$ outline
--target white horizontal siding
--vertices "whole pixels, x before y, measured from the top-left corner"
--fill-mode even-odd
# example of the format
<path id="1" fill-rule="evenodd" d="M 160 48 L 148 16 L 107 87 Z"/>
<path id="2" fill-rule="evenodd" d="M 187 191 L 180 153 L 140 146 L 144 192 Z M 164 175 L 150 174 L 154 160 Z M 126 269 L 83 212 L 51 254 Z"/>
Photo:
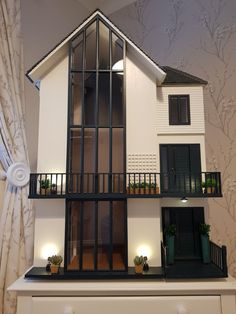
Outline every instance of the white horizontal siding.
<path id="1" fill-rule="evenodd" d="M 164 86 L 162 87 L 157 87 L 157 130 L 158 134 L 176 134 L 183 133 L 187 134 L 200 133 L 200 134 L 205 133 L 204 109 L 203 96 L 203 86 Z M 190 117 L 191 125 L 169 125 L 168 95 L 177 95 L 179 94 L 188 94 L 190 97 Z"/>

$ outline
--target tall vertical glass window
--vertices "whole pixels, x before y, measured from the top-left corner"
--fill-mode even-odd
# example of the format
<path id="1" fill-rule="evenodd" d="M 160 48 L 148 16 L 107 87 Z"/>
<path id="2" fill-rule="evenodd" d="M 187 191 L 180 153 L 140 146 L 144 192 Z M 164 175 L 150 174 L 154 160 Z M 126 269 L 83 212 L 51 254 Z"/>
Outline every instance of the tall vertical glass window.
<path id="1" fill-rule="evenodd" d="M 69 106 L 67 172 L 71 175 L 68 186 L 68 191 L 81 196 L 93 195 L 93 200 L 86 200 L 86 196 L 80 201 L 67 201 L 66 246 L 66 268 L 70 270 L 87 271 L 110 270 L 123 270 L 127 268 L 127 261 L 126 201 L 115 201 L 113 197 L 114 193 L 121 193 L 125 188 L 125 144 L 125 135 L 124 68 L 125 45 L 123 39 L 98 16 L 86 26 L 70 41 Z M 101 199 L 106 193 L 106 200 Z"/>

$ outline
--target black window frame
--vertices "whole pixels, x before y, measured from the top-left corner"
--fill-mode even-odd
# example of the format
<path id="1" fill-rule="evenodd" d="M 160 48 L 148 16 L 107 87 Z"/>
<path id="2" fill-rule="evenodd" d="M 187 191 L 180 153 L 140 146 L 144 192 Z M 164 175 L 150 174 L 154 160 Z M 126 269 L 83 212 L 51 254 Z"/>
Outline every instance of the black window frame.
<path id="1" fill-rule="evenodd" d="M 168 96 L 168 101 L 169 119 L 169 125 L 191 125 L 190 110 L 190 95 L 188 94 L 172 94 Z M 181 116 L 181 98 L 186 98 L 187 102 L 187 121 L 185 122 L 182 121 Z M 171 100 L 173 99 L 177 99 L 177 109 L 178 115 L 177 119 L 173 119 L 173 113 L 172 115 L 173 110 Z"/>
<path id="2" fill-rule="evenodd" d="M 96 235 L 94 249 L 94 261 L 95 269 L 88 271 L 95 273 L 101 271 L 97 269 L 97 233 L 98 205 L 99 201 L 110 201 L 110 211 L 113 212 L 113 202 L 117 200 L 112 194 L 113 162 L 113 131 L 116 129 L 123 129 L 123 149 L 121 153 L 121 158 L 123 158 L 123 172 L 126 173 L 126 106 L 125 101 L 126 97 L 125 92 L 125 62 L 123 70 L 119 69 L 117 70 L 112 68 L 113 62 L 113 51 L 112 40 L 114 35 L 122 42 L 122 59 L 125 61 L 126 51 L 126 44 L 124 39 L 100 17 L 97 16 L 70 40 L 69 47 L 68 89 L 68 118 L 67 127 L 68 131 L 67 138 L 67 174 L 73 174 L 72 163 L 72 131 L 79 131 L 81 134 L 81 143 L 77 153 L 80 155 L 79 167 L 80 179 L 80 184 L 77 180 L 77 186 L 80 186 L 80 193 L 79 197 L 75 196 L 66 198 L 65 245 L 65 254 L 64 258 L 65 262 L 65 272 L 70 271 L 67 266 L 68 262 L 68 258 L 70 227 L 70 201 L 73 199 L 82 202 L 81 217 L 81 222 L 83 217 L 84 211 L 83 207 L 85 202 L 93 200 L 95 203 L 95 216 L 94 231 Z M 98 176 L 98 157 L 99 143 L 98 138 L 100 129 L 109 129 L 109 168 L 108 173 L 109 191 L 108 195 L 104 196 L 98 190 L 99 185 L 97 180 Z M 95 168 L 93 173 L 95 182 L 95 191 L 93 197 L 88 199 L 84 185 L 83 176 L 85 172 L 84 162 L 85 156 L 84 154 L 85 146 L 86 129 L 91 129 L 95 129 Z M 99 124 L 99 75 L 105 73 L 109 76 L 109 121 L 106 125 Z M 85 80 L 87 74 L 96 76 L 96 90 L 94 106 L 95 112 L 94 122 L 91 124 L 85 122 Z M 113 89 L 113 75 L 123 73 L 122 86 L 122 123 L 117 123 L 113 121 Z M 86 31 L 94 22 L 96 26 L 96 64 L 94 68 L 86 69 Z M 105 69 L 99 67 L 100 56 L 99 51 L 99 34 L 100 22 L 109 29 L 109 67 Z M 73 112 L 73 76 L 78 75 L 80 73 L 82 85 L 81 110 L 81 118 L 79 123 L 74 123 Z M 128 254 L 127 249 L 128 245 L 127 234 L 127 199 L 123 198 L 124 206 L 124 249 L 125 251 L 124 256 L 125 268 L 120 271 L 128 271 Z M 79 37 L 81 37 L 82 48 L 81 52 L 82 56 L 81 67 L 75 68 L 73 60 L 73 42 Z M 115 272 L 121 270 L 114 270 L 112 264 L 112 250 L 113 242 L 111 238 L 110 245 L 110 256 L 109 269 L 106 271 L 111 271 Z M 81 267 L 73 272 L 89 272 Z M 67 195 L 71 189 L 70 185 L 73 181 L 67 183 Z M 112 232 L 112 217 L 109 224 Z M 82 226 L 79 232 L 82 234 L 84 226 Z M 80 252 L 81 259 L 83 255 L 83 248 Z"/>

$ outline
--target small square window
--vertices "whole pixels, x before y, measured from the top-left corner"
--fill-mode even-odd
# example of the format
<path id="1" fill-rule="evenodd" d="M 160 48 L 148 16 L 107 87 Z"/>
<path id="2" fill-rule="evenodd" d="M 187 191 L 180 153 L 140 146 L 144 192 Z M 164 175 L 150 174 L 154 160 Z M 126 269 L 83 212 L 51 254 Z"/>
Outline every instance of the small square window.
<path id="1" fill-rule="evenodd" d="M 190 99 L 189 95 L 169 95 L 169 124 L 172 125 L 190 125 Z"/>

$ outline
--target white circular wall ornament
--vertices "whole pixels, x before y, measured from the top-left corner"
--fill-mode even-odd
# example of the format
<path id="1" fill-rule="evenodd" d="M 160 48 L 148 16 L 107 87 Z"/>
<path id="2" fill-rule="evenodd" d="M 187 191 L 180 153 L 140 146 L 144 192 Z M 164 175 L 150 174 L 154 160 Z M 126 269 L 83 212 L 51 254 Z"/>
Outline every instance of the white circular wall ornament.
<path id="1" fill-rule="evenodd" d="M 8 168 L 7 173 L 7 179 L 11 185 L 18 187 L 22 187 L 26 185 L 29 181 L 30 175 L 30 171 L 28 167 L 28 166 L 23 163 L 19 162 L 15 162 L 17 163 L 14 163 Z"/>

